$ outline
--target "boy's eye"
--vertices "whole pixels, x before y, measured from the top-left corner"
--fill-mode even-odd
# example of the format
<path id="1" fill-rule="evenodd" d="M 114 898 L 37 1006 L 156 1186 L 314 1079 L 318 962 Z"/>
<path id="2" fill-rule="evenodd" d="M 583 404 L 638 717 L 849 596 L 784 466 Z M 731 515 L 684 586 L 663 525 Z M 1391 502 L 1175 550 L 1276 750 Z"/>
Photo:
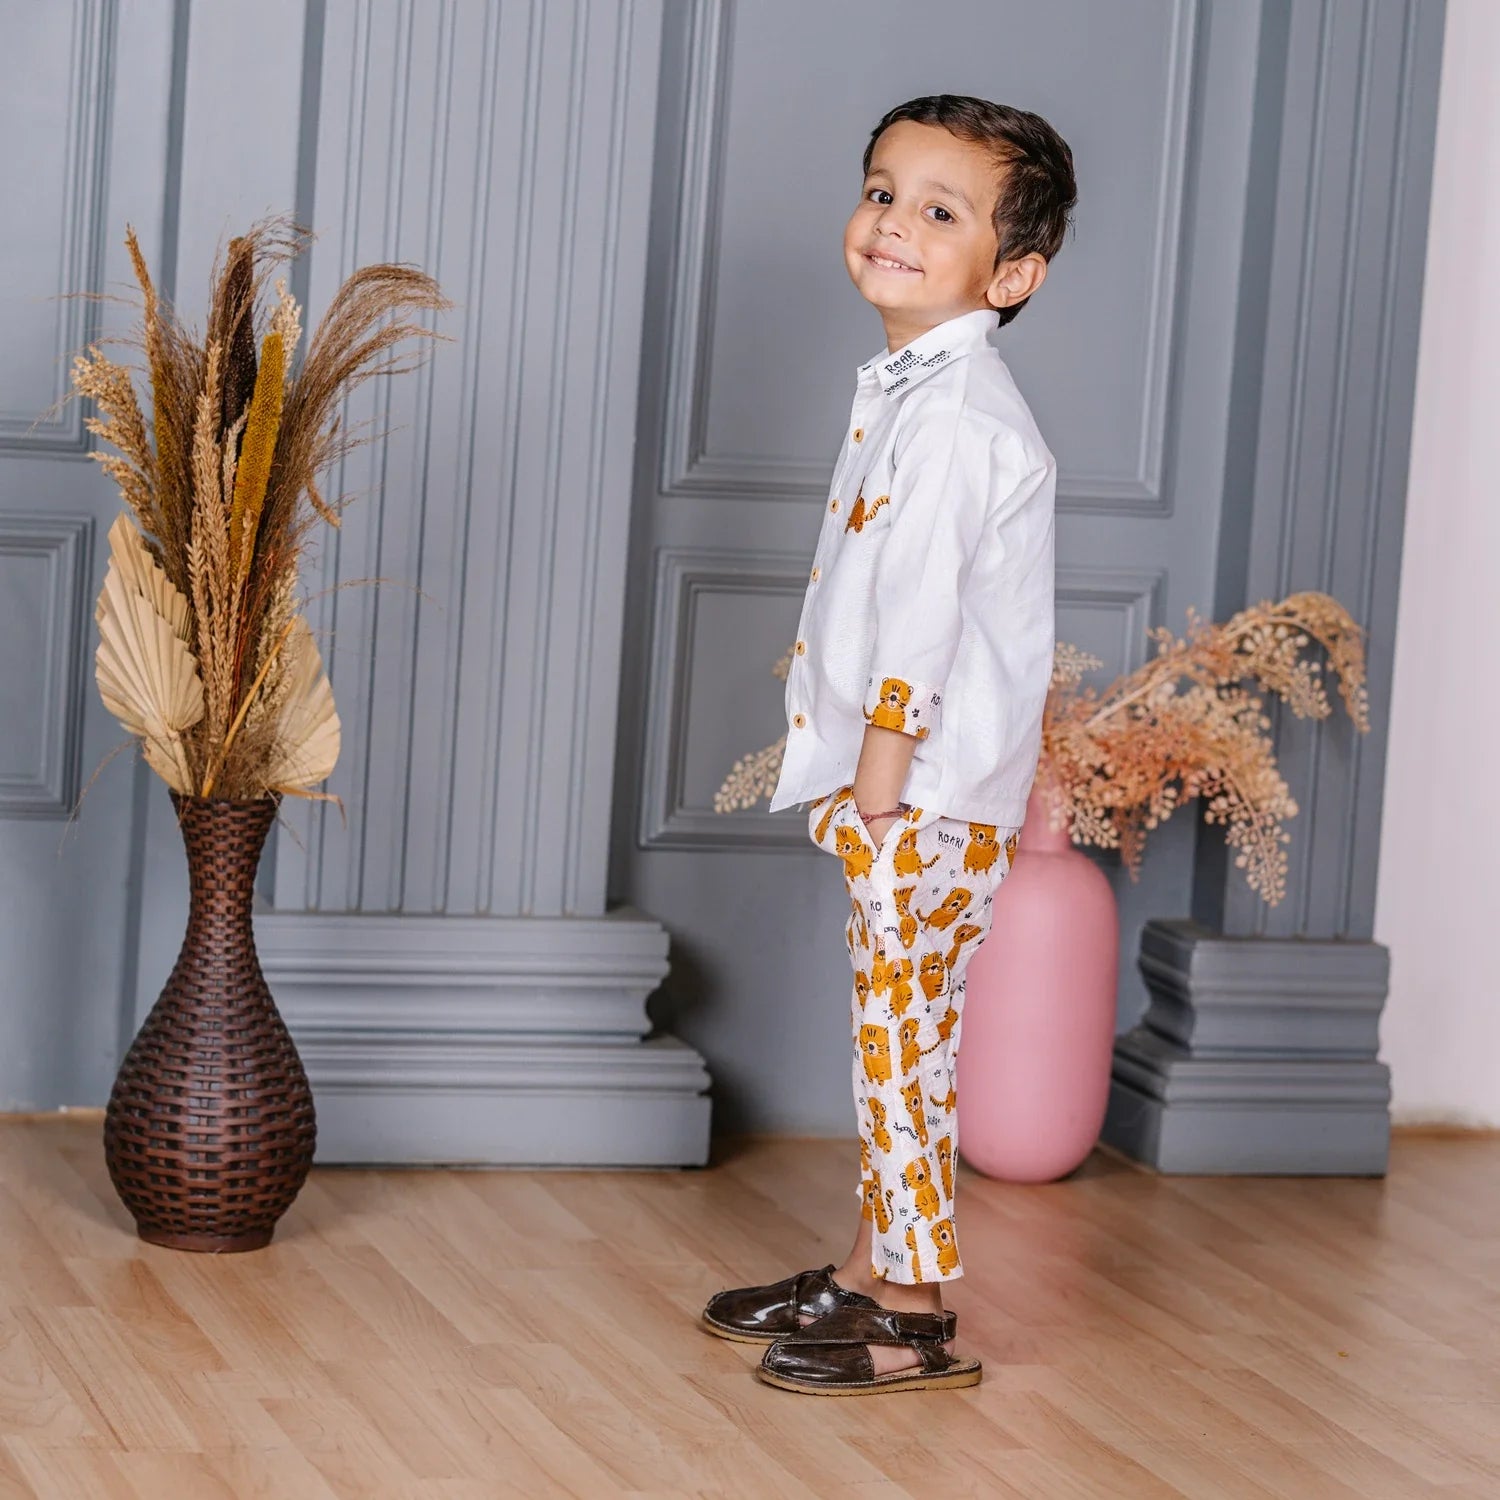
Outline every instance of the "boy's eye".
<path id="1" fill-rule="evenodd" d="M 955 222 L 950 212 L 941 206 L 934 206 L 931 210 L 932 215 L 940 222 Z"/>
<path id="2" fill-rule="evenodd" d="M 882 204 L 888 204 L 893 201 L 892 196 L 889 191 L 878 188 L 873 188 L 867 194 L 867 199 Z"/>

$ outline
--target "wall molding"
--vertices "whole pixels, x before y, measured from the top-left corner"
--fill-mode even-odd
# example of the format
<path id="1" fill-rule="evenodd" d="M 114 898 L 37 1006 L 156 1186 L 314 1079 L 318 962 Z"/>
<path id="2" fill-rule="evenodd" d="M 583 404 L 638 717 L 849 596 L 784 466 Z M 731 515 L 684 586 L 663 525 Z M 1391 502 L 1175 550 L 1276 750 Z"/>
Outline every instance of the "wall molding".
<path id="1" fill-rule="evenodd" d="M 657 551 L 653 593 L 653 615 L 639 840 L 642 847 L 688 848 L 785 849 L 806 841 L 791 825 L 798 820 L 770 814 L 763 805 L 727 815 L 686 804 L 683 788 L 691 702 L 689 692 L 696 643 L 694 626 L 697 601 L 706 593 L 754 594 L 800 602 L 806 586 L 807 562 L 801 553 L 665 547 Z M 776 721 L 767 721 L 764 743 L 776 739 L 780 727 Z M 773 661 L 764 663 L 769 676 Z"/>
<path id="2" fill-rule="evenodd" d="M 101 304 L 74 294 L 100 292 L 104 288 L 105 232 L 103 209 L 107 191 L 118 0 L 74 0 L 69 82 L 68 128 L 64 144 L 65 212 L 57 271 L 57 345 L 53 352 L 53 383 L 47 412 L 0 410 L 0 453 L 84 454 L 93 446 L 84 425 L 84 403 L 72 399 L 61 405 L 71 388 L 71 356 L 98 337 Z"/>
<path id="3" fill-rule="evenodd" d="M 662 495 L 725 499 L 768 497 L 823 502 L 831 472 L 826 462 L 785 455 L 716 455 L 708 452 L 706 434 L 719 252 L 720 215 L 734 0 L 692 0 L 683 155 L 671 287 L 658 488 Z M 1056 502 L 1059 512 L 1166 516 L 1172 507 L 1166 475 L 1166 450 L 1172 411 L 1172 359 L 1183 289 L 1180 266 L 1195 57 L 1202 0 L 1174 0 L 1168 31 L 1168 87 L 1163 115 L 1156 232 L 1139 439 L 1133 471 L 1117 474 L 1060 473 Z"/>
<path id="4" fill-rule="evenodd" d="M 1241 934 L 1369 937 L 1373 921 L 1410 432 L 1444 15 L 1442 0 L 1309 0 L 1309 4 L 1270 12 L 1263 31 L 1261 73 L 1277 86 L 1258 187 L 1252 194 L 1244 255 L 1266 278 L 1241 308 L 1237 340 L 1245 349 L 1234 407 L 1256 415 L 1228 455 L 1218 606 L 1224 614 L 1252 601 L 1312 588 L 1340 598 L 1367 633 L 1370 734 L 1357 733 L 1338 702 L 1328 720 L 1300 720 L 1277 699 L 1267 705 L 1278 763 L 1302 809 L 1293 831 L 1286 899 L 1273 910 L 1246 887 L 1222 847 L 1200 846 L 1192 910 L 1206 924 Z"/>
<path id="5" fill-rule="evenodd" d="M 368 495 L 342 531 L 327 538 L 317 588 L 378 576 L 398 585 L 326 595 L 317 620 L 345 724 L 345 755 L 331 783 L 352 813 L 346 825 L 328 804 L 291 810 L 300 843 L 277 849 L 277 898 L 284 907 L 490 912 L 602 909 L 607 854 L 597 835 L 609 814 L 641 310 L 660 16 L 655 5 L 546 4 L 389 6 L 365 1 L 320 12 L 305 54 L 302 212 L 337 227 L 312 253 L 311 305 L 331 295 L 338 273 L 373 258 L 414 259 L 440 275 L 457 306 L 441 323 L 452 341 L 407 381 L 362 392 L 356 411 L 390 436 L 352 459 L 334 488 Z"/>
<path id="6" fill-rule="evenodd" d="M 42 728 L 39 764 L 34 768 L 0 768 L 0 818 L 67 818 L 78 798 L 85 701 L 82 689 L 87 653 L 84 647 L 91 562 L 92 519 L 85 517 L 0 513 L 0 556 L 18 557 L 40 563 L 47 571 L 47 626 L 41 648 L 30 667 L 38 682 Z"/>
<path id="7" fill-rule="evenodd" d="M 516 918 L 256 912 L 255 935 L 263 971 L 298 1046 L 316 1094 L 320 1162 L 624 1165 L 697 1165 L 707 1160 L 710 1079 L 699 1054 L 671 1036 L 647 1039 L 646 999 L 668 972 L 668 934 L 657 922 L 627 907 L 599 918 Z"/>
<path id="8" fill-rule="evenodd" d="M 1119 617 L 1118 637 L 1122 643 L 1121 657 L 1124 671 L 1131 671 L 1145 661 L 1149 653 L 1148 629 L 1163 623 L 1163 599 L 1168 577 L 1165 569 L 1138 569 L 1076 565 L 1056 567 L 1055 600 L 1059 614 L 1063 608 L 1078 607 L 1111 612 Z"/>

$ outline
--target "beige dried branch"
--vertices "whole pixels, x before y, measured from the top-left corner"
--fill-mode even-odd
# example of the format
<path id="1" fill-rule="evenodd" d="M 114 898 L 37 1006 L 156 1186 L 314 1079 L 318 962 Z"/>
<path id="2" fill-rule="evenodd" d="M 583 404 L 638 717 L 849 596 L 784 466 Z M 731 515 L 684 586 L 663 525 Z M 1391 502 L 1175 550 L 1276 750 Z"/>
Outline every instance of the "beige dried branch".
<path id="1" fill-rule="evenodd" d="M 1310 591 L 1247 608 L 1222 625 L 1205 624 L 1191 609 L 1183 638 L 1159 626 L 1148 633 L 1157 648 L 1154 657 L 1101 690 L 1081 686 L 1086 675 L 1103 663 L 1067 642 L 1058 642 L 1044 718 L 1039 777 L 1054 827 L 1066 827 L 1074 843 L 1118 850 L 1131 879 L 1137 879 L 1147 833 L 1161 825 L 1181 803 L 1200 798 L 1206 823 L 1220 827 L 1249 886 L 1273 906 L 1284 898 L 1289 834 L 1282 824 L 1299 810 L 1276 766 L 1263 699 L 1244 688 L 1247 679 L 1281 698 L 1298 717 L 1322 719 L 1331 713 L 1321 661 L 1304 655 L 1311 646 L 1321 647 L 1351 721 L 1361 733 L 1369 730 L 1363 632 L 1341 604 L 1326 594 Z M 775 791 L 784 739 L 736 762 L 714 798 L 718 813 L 749 807 Z M 789 654 L 774 669 L 785 678 Z"/>
<path id="2" fill-rule="evenodd" d="M 1200 799 L 1206 823 L 1220 826 L 1248 885 L 1272 906 L 1284 899 L 1289 835 L 1283 824 L 1299 810 L 1276 766 L 1263 699 L 1245 688 L 1247 679 L 1281 698 L 1298 717 L 1322 719 L 1332 712 L 1323 681 L 1323 663 L 1304 654 L 1312 644 L 1322 648 L 1352 722 L 1361 733 L 1369 729 L 1362 631 L 1336 599 L 1311 590 L 1247 608 L 1220 626 L 1206 623 L 1191 610 L 1181 639 L 1162 626 L 1149 631 L 1157 654 L 1101 691 L 1080 686 L 1086 658 L 1059 650 L 1044 718 L 1040 775 L 1044 780 L 1052 825 L 1067 828 L 1074 842 L 1118 851 L 1131 879 L 1138 879 L 1145 837 L 1186 800 Z"/>

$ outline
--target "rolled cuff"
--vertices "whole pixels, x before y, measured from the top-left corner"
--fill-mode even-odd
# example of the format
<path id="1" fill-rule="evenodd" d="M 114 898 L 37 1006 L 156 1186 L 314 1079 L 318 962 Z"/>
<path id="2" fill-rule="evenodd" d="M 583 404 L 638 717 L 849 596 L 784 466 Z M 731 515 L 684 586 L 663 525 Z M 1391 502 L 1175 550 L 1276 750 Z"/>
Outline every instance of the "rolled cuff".
<path id="1" fill-rule="evenodd" d="M 869 675 L 863 710 L 866 723 L 873 726 L 895 730 L 924 740 L 937 733 L 941 719 L 942 689 L 940 685 L 890 674 L 876 672 Z"/>

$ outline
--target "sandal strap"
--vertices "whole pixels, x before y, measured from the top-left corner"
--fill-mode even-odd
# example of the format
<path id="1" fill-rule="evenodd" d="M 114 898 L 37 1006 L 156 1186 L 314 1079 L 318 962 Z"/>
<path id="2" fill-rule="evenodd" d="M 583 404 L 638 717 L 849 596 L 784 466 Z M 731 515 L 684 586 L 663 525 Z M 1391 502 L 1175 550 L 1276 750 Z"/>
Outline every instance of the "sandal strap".
<path id="1" fill-rule="evenodd" d="M 941 1314 L 902 1312 L 873 1305 L 840 1307 L 793 1334 L 783 1335 L 783 1341 L 812 1344 L 875 1344 L 913 1347 L 926 1367 L 941 1369 L 953 1360 L 942 1346 L 956 1335 L 956 1314 L 948 1310 Z M 941 1361 L 935 1366 L 928 1362 L 934 1354 Z"/>
<path id="2" fill-rule="evenodd" d="M 790 1300 L 799 1305 L 810 1301 L 821 1293 L 836 1293 L 840 1290 L 832 1277 L 834 1267 L 831 1263 L 823 1268 L 805 1270 L 790 1278 L 791 1286 Z"/>
<path id="3" fill-rule="evenodd" d="M 872 1300 L 839 1284 L 834 1278 L 835 1266 L 831 1263 L 823 1267 L 805 1271 L 789 1279 L 791 1290 L 789 1299 L 797 1310 L 803 1307 L 815 1308 L 821 1299 L 831 1300 L 839 1307 L 858 1307 L 862 1305 L 875 1305 Z"/>

